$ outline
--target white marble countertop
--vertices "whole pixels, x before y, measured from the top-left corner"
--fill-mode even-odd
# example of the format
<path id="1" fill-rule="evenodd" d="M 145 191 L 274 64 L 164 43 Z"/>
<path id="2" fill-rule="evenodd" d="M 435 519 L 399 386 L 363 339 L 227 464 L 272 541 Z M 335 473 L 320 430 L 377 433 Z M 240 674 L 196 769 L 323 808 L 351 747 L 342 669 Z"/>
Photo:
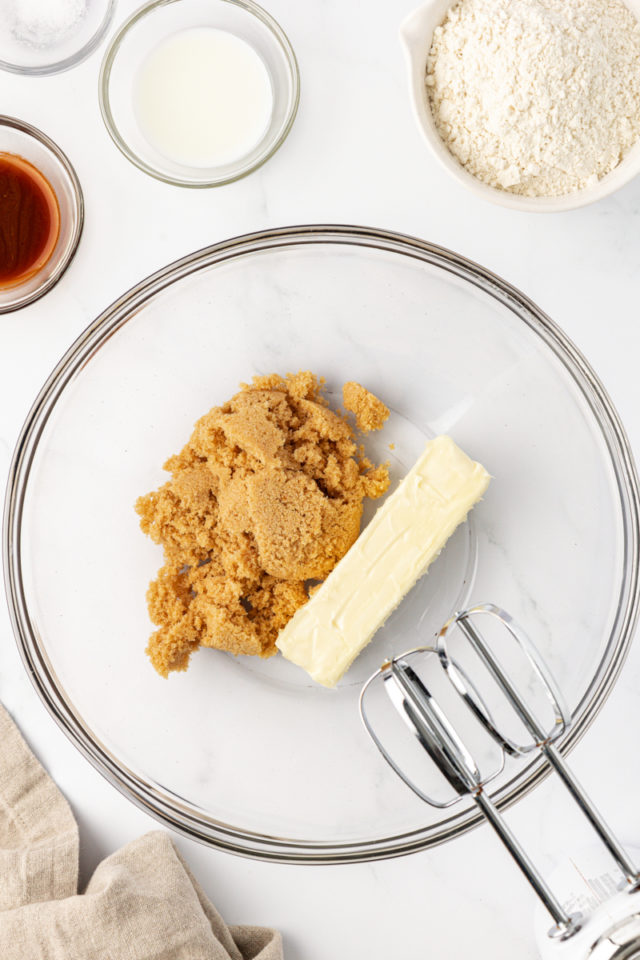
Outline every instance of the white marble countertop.
<path id="1" fill-rule="evenodd" d="M 590 360 L 616 403 L 636 455 L 640 455 L 640 324 L 640 177 L 607 201 L 573 213 L 549 216 L 518 214 L 479 202 L 450 181 L 426 152 L 411 115 L 396 28 L 413 2 L 269 0 L 268 7 L 289 35 L 299 58 L 303 88 L 299 115 L 285 145 L 260 171 L 237 183 L 208 191 L 191 191 L 158 183 L 132 167 L 112 145 L 98 113 L 97 80 L 101 50 L 73 72 L 41 80 L 0 74 L 1 110 L 37 125 L 61 145 L 77 168 L 86 197 L 86 226 L 78 254 L 62 282 L 45 298 L 20 312 L 0 317 L 0 472 L 4 482 L 13 445 L 33 397 L 68 343 L 113 299 L 151 271 L 192 250 L 230 236 L 266 227 L 308 222 L 356 223 L 401 231 L 447 246 L 499 273 L 529 295 L 563 327 Z M 205 888 L 228 921 L 273 924 L 284 932 L 287 960 L 335 960 L 473 956 L 495 960 L 528 960 L 537 956 L 532 937 L 533 897 L 486 826 L 433 851 L 387 862 L 339 867 L 296 867 L 264 864 L 225 855 L 178 837 L 177 843 Z M 157 824 L 114 790 L 72 747 L 43 708 L 21 666 L 4 606 L 0 610 L 0 697 L 71 803 L 80 824 L 83 877 L 87 877 L 102 857 Z M 640 710 L 640 648 L 636 643 L 613 694 L 574 755 L 574 766 L 624 841 L 640 841 L 636 794 L 640 781 L 636 728 Z M 546 868 L 580 845 L 587 835 L 559 787 L 548 781 L 509 814 L 510 821 Z M 117 22 L 136 7 L 135 0 L 120 0 Z"/>

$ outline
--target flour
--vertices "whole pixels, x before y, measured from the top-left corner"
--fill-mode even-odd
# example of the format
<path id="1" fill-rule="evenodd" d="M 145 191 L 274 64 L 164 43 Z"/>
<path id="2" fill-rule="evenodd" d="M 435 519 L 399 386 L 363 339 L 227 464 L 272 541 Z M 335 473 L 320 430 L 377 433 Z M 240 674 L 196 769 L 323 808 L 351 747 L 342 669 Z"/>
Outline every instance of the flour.
<path id="1" fill-rule="evenodd" d="M 449 150 L 469 172 L 492 186 L 526 196 L 559 196 L 591 186 L 616 167 L 640 136 L 640 22 L 620 0 L 459 0 L 434 33 L 426 74 L 427 91 L 436 126 Z"/>

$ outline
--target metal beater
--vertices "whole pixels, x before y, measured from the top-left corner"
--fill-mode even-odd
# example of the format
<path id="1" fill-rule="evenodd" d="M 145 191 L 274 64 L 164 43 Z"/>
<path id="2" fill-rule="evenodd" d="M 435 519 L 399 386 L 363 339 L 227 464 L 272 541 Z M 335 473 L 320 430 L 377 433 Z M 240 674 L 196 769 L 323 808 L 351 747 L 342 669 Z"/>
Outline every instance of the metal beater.
<path id="1" fill-rule="evenodd" d="M 448 807 L 467 796 L 473 798 L 555 922 L 548 934 L 549 956 L 618 960 L 640 959 L 640 876 L 637 869 L 569 768 L 555 744 L 570 726 L 571 718 L 555 682 L 534 644 L 506 612 L 492 604 L 480 604 L 453 616 L 441 630 L 435 646 L 418 647 L 388 661 L 365 683 L 360 698 L 360 713 L 367 731 L 389 765 L 420 798 L 434 807 Z M 561 779 L 626 878 L 618 894 L 589 917 L 568 914 L 504 820 L 484 788 L 503 770 L 506 758 L 526 755 L 539 750 Z M 425 791 L 405 769 L 410 755 L 419 770 L 428 754 L 442 783 L 453 789 L 451 797 L 439 798 Z M 380 720 L 383 704 L 393 706 L 396 720 L 400 717 L 417 741 L 418 754 L 405 743 L 390 751 L 384 743 L 392 736 Z M 491 771 L 483 774 L 468 739 L 479 742 L 478 733 L 490 742 L 498 761 Z M 462 654 L 474 661 L 474 680 L 451 649 L 454 632 Z M 483 617 L 499 628 L 499 643 L 489 641 L 478 625 Z M 492 712 L 477 682 L 480 673 L 492 694 Z M 454 727 L 443 701 L 452 703 L 463 723 Z M 436 695 L 433 682 L 424 682 L 424 665 L 429 660 L 436 686 L 443 691 Z M 459 731 L 460 725 L 467 729 L 467 743 Z M 517 669 L 517 678 L 506 665 L 506 660 Z M 487 744 L 478 747 L 484 758 Z M 376 708 L 374 695 L 383 698 Z M 515 719 L 517 736 L 510 730 Z"/>

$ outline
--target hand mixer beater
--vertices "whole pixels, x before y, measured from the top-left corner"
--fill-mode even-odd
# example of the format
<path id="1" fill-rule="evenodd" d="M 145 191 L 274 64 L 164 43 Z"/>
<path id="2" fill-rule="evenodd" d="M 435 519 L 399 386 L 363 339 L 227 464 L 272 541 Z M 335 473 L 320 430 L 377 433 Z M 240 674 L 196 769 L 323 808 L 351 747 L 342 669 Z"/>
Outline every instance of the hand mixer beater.
<path id="1" fill-rule="evenodd" d="M 454 615 L 442 629 L 434 646 L 418 647 L 388 661 L 365 683 L 360 698 L 360 713 L 366 729 L 388 764 L 421 799 L 434 807 L 447 808 L 464 797 L 473 798 L 553 919 L 545 948 L 545 956 L 597 960 L 629 960 L 640 957 L 640 877 L 635 866 L 565 762 L 555 743 L 570 727 L 571 718 L 555 682 L 534 644 L 506 612 L 492 604 L 481 604 Z M 564 784 L 625 877 L 618 893 L 589 917 L 568 913 L 533 863 L 484 789 L 504 769 L 507 758 L 520 757 L 540 752 Z M 418 780 L 428 767 L 431 776 L 435 772 L 438 783 L 427 792 Z M 450 717 L 454 711 L 457 719 L 455 726 Z M 406 738 L 407 726 L 414 737 Z M 425 763 L 425 752 L 432 763 Z"/>

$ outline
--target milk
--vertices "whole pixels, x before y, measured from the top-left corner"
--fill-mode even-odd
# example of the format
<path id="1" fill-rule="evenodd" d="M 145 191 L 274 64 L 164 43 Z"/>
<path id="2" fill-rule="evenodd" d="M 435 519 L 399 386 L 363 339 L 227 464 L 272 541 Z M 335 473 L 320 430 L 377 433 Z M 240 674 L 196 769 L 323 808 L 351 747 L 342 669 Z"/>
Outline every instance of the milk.
<path id="1" fill-rule="evenodd" d="M 202 168 L 217 167 L 237 161 L 251 152 L 264 135 L 270 123 L 273 106 L 273 93 L 269 74 L 263 60 L 248 43 L 231 33 L 213 28 L 200 27 L 182 30 L 159 43 L 141 64 L 134 84 L 134 109 L 141 132 L 151 145 L 166 157 L 185 166 Z"/>

